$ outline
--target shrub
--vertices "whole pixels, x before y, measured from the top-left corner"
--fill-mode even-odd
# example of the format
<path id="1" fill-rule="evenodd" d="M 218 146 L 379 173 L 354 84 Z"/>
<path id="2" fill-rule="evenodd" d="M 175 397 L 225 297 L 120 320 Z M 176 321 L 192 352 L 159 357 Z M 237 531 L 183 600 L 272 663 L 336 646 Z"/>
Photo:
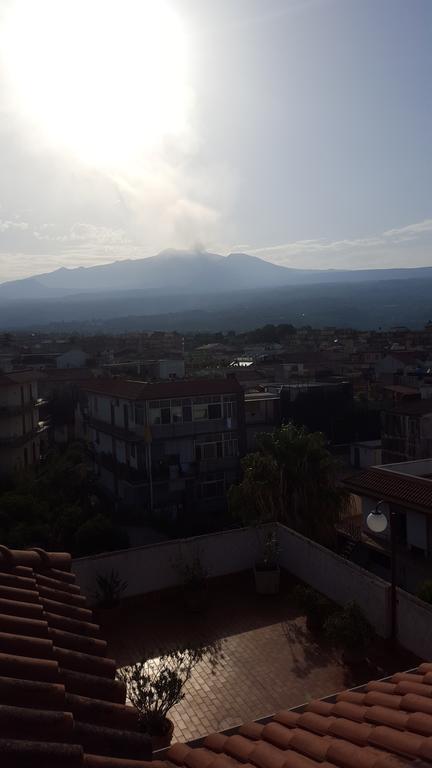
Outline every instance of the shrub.
<path id="1" fill-rule="evenodd" d="M 209 659 L 213 671 L 221 656 L 221 642 L 206 646 L 192 647 L 178 647 L 170 652 L 164 652 L 159 656 L 151 659 L 146 652 L 141 652 L 139 660 L 131 665 L 118 670 L 117 675 L 126 685 L 128 698 L 138 711 L 142 730 L 153 736 L 163 735 L 167 725 L 166 720 L 169 710 L 185 697 L 184 686 L 191 676 L 194 669 L 199 662 L 205 659 Z"/>
<path id="2" fill-rule="evenodd" d="M 327 619 L 335 610 L 333 603 L 326 597 L 309 586 L 303 585 L 297 585 L 293 591 L 293 598 L 298 607 L 304 611 L 306 615 L 307 625 L 310 630 L 314 631 L 318 631 L 322 629 Z"/>
<path id="3" fill-rule="evenodd" d="M 327 638 L 331 641 L 347 650 L 356 651 L 364 650 L 372 640 L 373 632 L 371 627 L 356 603 L 350 601 L 343 609 L 336 611 L 333 615 L 329 616 L 325 623 L 325 631 Z"/>
<path id="4" fill-rule="evenodd" d="M 95 598 L 99 607 L 106 608 L 110 608 L 115 607 L 119 603 L 122 596 L 127 587 L 127 582 L 122 580 L 119 575 L 118 571 L 112 570 L 108 576 L 98 573 L 96 577 L 97 589 L 95 594 Z"/>

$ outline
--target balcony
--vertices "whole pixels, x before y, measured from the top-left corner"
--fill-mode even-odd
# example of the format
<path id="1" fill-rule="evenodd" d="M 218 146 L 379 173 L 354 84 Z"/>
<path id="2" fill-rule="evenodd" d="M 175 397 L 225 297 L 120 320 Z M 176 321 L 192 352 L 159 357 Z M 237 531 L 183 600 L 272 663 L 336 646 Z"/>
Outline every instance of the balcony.
<path id="1" fill-rule="evenodd" d="M 17 448 L 25 444 L 46 430 L 48 426 L 45 422 L 41 422 L 38 427 L 21 434 L 18 434 L 5 436 L 0 435 L 0 447 L 12 447 Z"/>
<path id="2" fill-rule="evenodd" d="M 144 442 L 144 436 L 138 434 L 131 429 L 126 429 L 120 426 L 114 425 L 109 422 L 99 420 L 89 416 L 88 419 L 88 425 L 95 430 L 111 436 L 122 441 L 136 443 Z"/>
<path id="3" fill-rule="evenodd" d="M 42 398 L 38 398 L 29 401 L 23 404 L 6 404 L 0 405 L 0 415 L 4 415 L 9 416 L 19 415 L 33 409 L 46 405 L 48 401 Z"/>

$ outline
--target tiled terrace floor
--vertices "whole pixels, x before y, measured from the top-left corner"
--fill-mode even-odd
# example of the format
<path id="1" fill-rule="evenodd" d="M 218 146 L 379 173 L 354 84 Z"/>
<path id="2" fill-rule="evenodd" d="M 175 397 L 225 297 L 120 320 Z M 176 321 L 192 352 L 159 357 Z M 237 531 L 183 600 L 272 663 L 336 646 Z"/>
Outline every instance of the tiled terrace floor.
<path id="1" fill-rule="evenodd" d="M 323 647 L 307 630 L 304 618 L 293 607 L 290 598 L 291 585 L 285 582 L 278 597 L 260 597 L 255 594 L 251 574 L 243 574 L 224 582 L 212 584 L 208 609 L 202 614 L 191 614 L 185 610 L 181 597 L 163 592 L 159 598 L 133 600 L 125 603 L 117 620 L 103 626 L 104 633 L 120 666 L 134 661 L 139 655 L 139 648 L 146 648 L 155 656 L 162 649 L 172 648 L 177 642 L 222 640 L 223 657 L 213 675 L 208 661 L 200 662 L 186 688 L 186 697 L 169 714 L 175 725 L 174 740 L 186 741 L 254 719 L 272 714 L 279 709 L 297 706 L 312 698 L 321 697 L 390 673 L 414 667 L 417 660 L 405 653 L 392 654 L 377 641 L 372 659 L 354 671 L 349 669 L 333 649 Z"/>

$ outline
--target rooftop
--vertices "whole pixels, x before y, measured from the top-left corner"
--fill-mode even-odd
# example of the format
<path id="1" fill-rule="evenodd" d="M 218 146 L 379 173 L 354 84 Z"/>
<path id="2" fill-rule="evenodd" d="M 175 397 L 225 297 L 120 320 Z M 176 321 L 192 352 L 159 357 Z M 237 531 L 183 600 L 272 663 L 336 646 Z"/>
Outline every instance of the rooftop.
<path id="1" fill-rule="evenodd" d="M 85 391 L 132 400 L 138 400 L 159 399 L 208 395 L 243 393 L 240 383 L 233 377 L 216 379 L 183 379 L 166 382 L 152 383 L 122 379 L 96 379 L 86 384 Z"/>
<path id="2" fill-rule="evenodd" d="M 432 664 L 424 663 L 416 670 L 406 673 L 398 673 L 385 681 L 371 681 L 360 691 L 345 691 L 325 701 L 316 700 L 297 710 L 280 710 L 265 723 L 247 723 L 240 728 L 237 734 L 214 734 L 207 737 L 198 745 L 174 744 L 168 751 L 166 757 L 177 766 L 201 768 L 217 765 L 239 766 L 243 764 L 260 768 L 380 768 L 406 768 L 410 766 L 425 768 L 432 764 Z"/>
<path id="3" fill-rule="evenodd" d="M 135 768 L 142 766 L 150 755 L 148 740 L 138 729 L 138 715 L 135 709 L 125 704 L 126 696 L 124 685 L 115 679 L 116 668 L 115 661 L 107 655 L 107 642 L 103 640 L 70 569 L 71 557 L 65 553 L 48 553 L 42 550 L 14 551 L 0 545 L 0 763 L 6 767 L 17 766 L 72 768 L 79 765 L 91 768 L 113 768 L 113 758 L 136 759 Z"/>
<path id="4" fill-rule="evenodd" d="M 402 471 L 394 471 L 393 467 L 400 465 L 392 465 L 392 470 L 387 469 L 385 465 L 381 467 L 373 467 L 343 480 L 345 487 L 353 493 L 397 504 L 427 513 L 432 515 L 432 480 L 418 475 L 407 474 Z"/>

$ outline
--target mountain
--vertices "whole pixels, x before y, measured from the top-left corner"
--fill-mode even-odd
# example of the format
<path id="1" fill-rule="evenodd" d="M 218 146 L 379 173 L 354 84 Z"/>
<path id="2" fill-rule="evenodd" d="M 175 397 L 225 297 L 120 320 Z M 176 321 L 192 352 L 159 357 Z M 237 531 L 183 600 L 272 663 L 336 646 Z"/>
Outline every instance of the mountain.
<path id="1" fill-rule="evenodd" d="M 96 328 L 193 330 L 244 329 L 264 324 L 289 322 L 295 325 L 334 325 L 361 328 L 387 327 L 397 325 L 421 326 L 432 317 L 432 268 L 377 270 L 298 270 L 276 265 L 245 253 L 233 253 L 226 257 L 217 254 L 169 250 L 145 259 L 122 261 L 90 268 L 62 269 L 25 279 L 0 284 L 0 328 L 34 328 L 54 324 L 57 328 L 65 324 L 78 330 L 92 330 Z"/>
<path id="2" fill-rule="evenodd" d="M 94 267 L 69 269 L 65 268 L 23 279 L 0 284 L 0 299 L 2 303 L 26 300 L 65 298 L 83 294 L 107 294 L 114 291 L 140 290 L 150 295 L 181 295 L 218 294 L 226 292 L 269 288 L 284 285 L 288 286 L 336 283 L 356 283 L 360 282 L 432 277 L 432 267 L 414 269 L 368 270 L 299 270 L 278 265 L 244 253 L 233 253 L 225 257 L 217 254 L 207 252 L 166 250 L 155 256 L 136 260 L 124 260 Z"/>

